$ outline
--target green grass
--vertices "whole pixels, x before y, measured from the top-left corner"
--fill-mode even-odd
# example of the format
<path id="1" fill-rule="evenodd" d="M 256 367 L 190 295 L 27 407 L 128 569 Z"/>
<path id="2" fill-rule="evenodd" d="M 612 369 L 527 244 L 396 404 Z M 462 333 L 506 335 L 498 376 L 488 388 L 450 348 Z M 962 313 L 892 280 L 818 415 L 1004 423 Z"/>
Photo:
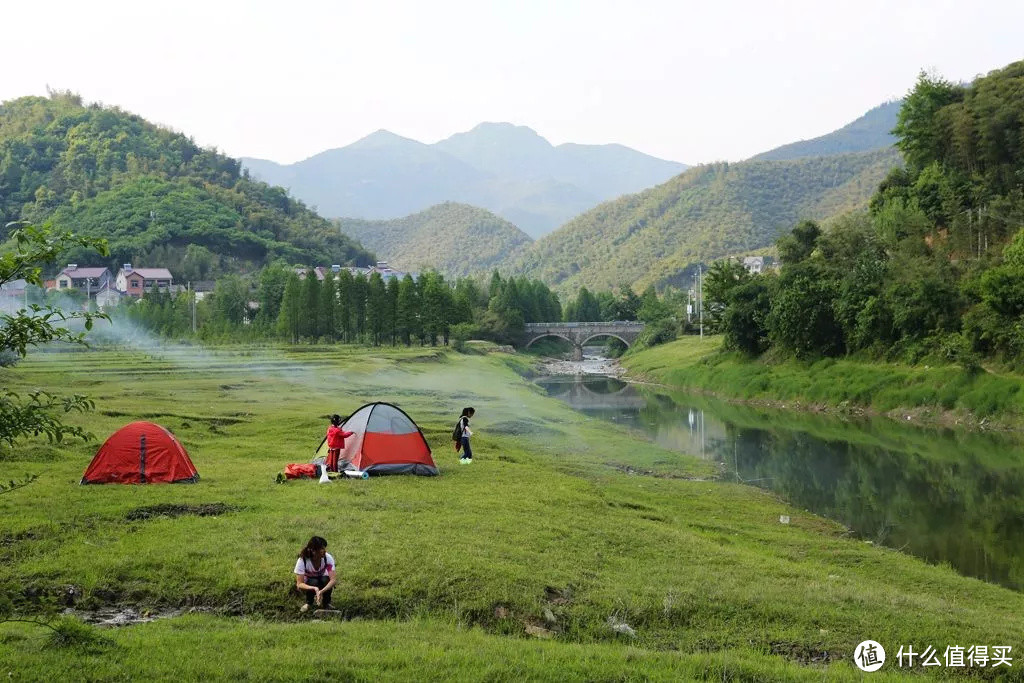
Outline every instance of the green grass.
<path id="1" fill-rule="evenodd" d="M 971 374 L 956 366 L 913 366 L 901 364 L 842 359 L 826 359 L 815 362 L 751 360 L 738 354 L 721 352 L 721 337 L 685 337 L 674 342 L 627 355 L 622 362 L 632 374 L 672 386 L 709 391 L 723 397 L 780 402 L 796 402 L 791 407 L 863 408 L 903 419 L 909 411 L 914 419 L 959 423 L 997 422 L 1003 426 L 1024 427 L 1024 376 L 986 372 Z"/>
<path id="2" fill-rule="evenodd" d="M 431 350 L 229 348 L 214 351 L 174 350 L 163 353 L 96 352 L 36 355 L 13 370 L 0 370 L 0 380 L 13 387 L 86 391 L 97 400 L 97 413 L 81 418 L 101 439 L 129 420 L 145 417 L 169 426 L 185 444 L 203 479 L 193 486 L 77 486 L 97 445 L 26 443 L 0 456 L 3 474 L 39 473 L 36 483 L 0 497 L 0 596 L 24 615 L 50 615 L 69 586 L 76 587 L 79 610 L 123 605 L 143 609 L 195 607 L 214 612 L 112 630 L 113 644 L 95 652 L 44 646 L 45 629 L 23 624 L 0 625 L 0 662 L 23 679 L 73 675 L 100 678 L 344 678 L 816 680 L 853 677 L 850 657 L 856 644 L 868 636 L 885 644 L 1022 644 L 1024 596 L 848 537 L 844 529 L 751 487 L 712 481 L 711 465 L 652 445 L 619 428 L 582 417 L 520 377 L 526 360 L 506 355 L 464 356 Z M 443 475 L 437 478 L 393 477 L 362 481 L 273 483 L 284 463 L 308 461 L 326 429 L 326 414 L 349 412 L 370 399 L 396 402 L 423 426 Z M 340 568 L 335 603 L 349 621 L 323 624 L 300 621 L 290 571 L 296 552 L 313 532 L 327 537 Z M 460 468 L 447 436 L 462 406 L 475 405 L 474 465 Z M 230 505 L 224 515 L 128 519 L 133 510 L 162 503 Z M 524 632 L 527 626 L 545 626 L 554 632 L 551 641 L 537 642 Z M 611 631 L 610 617 L 631 625 L 635 639 Z M 627 463 L 657 476 L 631 476 L 618 469 Z"/>

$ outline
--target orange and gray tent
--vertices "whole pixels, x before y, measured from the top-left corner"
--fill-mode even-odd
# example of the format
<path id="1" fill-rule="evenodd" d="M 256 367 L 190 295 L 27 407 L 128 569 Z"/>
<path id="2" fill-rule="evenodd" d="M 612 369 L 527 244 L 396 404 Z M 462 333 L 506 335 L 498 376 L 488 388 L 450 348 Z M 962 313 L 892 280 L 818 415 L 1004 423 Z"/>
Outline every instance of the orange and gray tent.
<path id="1" fill-rule="evenodd" d="M 199 480 L 199 475 L 183 446 L 168 430 L 161 426 L 150 422 L 133 422 L 123 427 L 110 436 L 100 448 L 82 477 L 81 484 L 121 483 L 126 484 L 167 483 L 193 483 Z"/>
<path id="2" fill-rule="evenodd" d="M 439 473 L 431 454 L 431 450 L 418 426 L 404 411 L 391 403 L 375 402 L 361 407 L 351 414 L 341 425 L 343 429 L 354 433 L 352 437 L 348 437 L 341 455 L 344 469 L 365 471 L 370 474 L 391 474 L 408 473 L 425 476 L 433 476 Z M 317 452 L 318 457 L 327 455 L 326 441 Z"/>

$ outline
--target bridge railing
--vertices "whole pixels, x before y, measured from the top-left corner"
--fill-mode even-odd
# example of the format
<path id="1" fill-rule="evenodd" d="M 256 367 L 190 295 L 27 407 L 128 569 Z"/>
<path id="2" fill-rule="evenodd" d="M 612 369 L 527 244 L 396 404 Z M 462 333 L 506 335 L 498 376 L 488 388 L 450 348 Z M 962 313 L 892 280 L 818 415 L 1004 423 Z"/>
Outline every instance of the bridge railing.
<path id="1" fill-rule="evenodd" d="M 525 330 L 536 330 L 547 329 L 556 327 L 561 328 L 577 328 L 600 327 L 633 328 L 644 328 L 646 323 L 637 321 L 608 321 L 606 322 L 556 322 L 534 323 L 525 323 Z"/>

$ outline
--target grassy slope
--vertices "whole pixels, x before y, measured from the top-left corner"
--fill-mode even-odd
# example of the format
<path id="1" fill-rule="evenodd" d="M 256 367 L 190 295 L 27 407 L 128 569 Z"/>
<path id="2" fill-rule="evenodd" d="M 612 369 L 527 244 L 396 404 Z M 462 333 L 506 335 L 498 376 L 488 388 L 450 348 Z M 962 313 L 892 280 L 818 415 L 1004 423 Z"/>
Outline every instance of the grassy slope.
<path id="1" fill-rule="evenodd" d="M 781 229 L 790 227 L 802 218 L 823 219 L 833 214 L 863 207 L 889 169 L 900 163 L 898 154 L 890 149 L 871 152 L 787 161 L 754 161 L 712 164 L 693 168 L 655 188 L 599 205 L 536 242 L 518 264 L 520 268 L 563 291 L 575 293 L 580 286 L 604 290 L 627 282 L 638 288 L 677 280 L 681 272 L 697 263 L 762 248 L 773 243 Z"/>
<path id="2" fill-rule="evenodd" d="M 346 219 L 338 220 L 343 232 L 352 236 L 377 253 L 378 257 L 399 270 L 419 271 L 434 268 L 448 276 L 464 276 L 475 272 L 486 271 L 529 246 L 533 240 L 516 226 L 484 209 L 454 202 L 445 202 L 404 218 L 378 221 Z"/>
<path id="3" fill-rule="evenodd" d="M 81 607 L 128 605 L 144 608 L 193 605 L 220 612 L 113 631 L 118 646 L 95 655 L 42 648 L 43 630 L 23 625 L 0 626 L 0 659 L 20 675 L 86 672 L 96 676 L 221 676 L 324 677 L 329 672 L 356 677 L 563 678 L 629 677 L 739 679 L 821 678 L 815 660 L 832 660 L 830 675 L 846 678 L 854 645 L 869 636 L 885 644 L 1021 643 L 1024 596 L 846 537 L 844 530 L 750 487 L 707 481 L 708 466 L 586 419 L 535 389 L 506 366 L 524 362 L 516 358 L 435 355 L 433 351 L 263 351 L 237 348 L 190 357 L 176 351 L 160 357 L 110 352 L 36 357 L 14 370 L 0 370 L 5 385 L 84 389 L 96 398 L 101 412 L 86 419 L 101 437 L 132 418 L 153 418 L 179 434 L 204 478 L 195 486 L 81 487 L 75 485 L 96 446 L 25 444 L 1 461 L 5 473 L 38 472 L 40 480 L 0 499 L 0 591 L 30 613 L 44 609 L 36 595 L 54 595 L 70 584 L 82 589 Z M 319 485 L 309 482 L 272 483 L 283 463 L 306 460 L 319 441 L 327 413 L 349 411 L 370 399 L 395 400 L 421 422 L 444 474 L 438 479 L 399 477 Z M 287 591 L 294 554 L 311 532 L 326 535 L 342 569 L 335 604 L 357 623 L 296 624 L 298 599 Z M 475 464 L 458 468 L 447 440 L 452 416 L 464 403 L 477 406 Z M 221 516 L 126 520 L 130 510 L 160 503 L 226 503 L 235 509 Z M 524 641 L 524 624 L 543 625 L 545 608 L 557 619 L 555 643 Z M 635 640 L 614 633 L 606 625 L 613 616 L 636 628 Z M 629 462 L 663 476 L 628 476 L 615 467 Z M 325 644 L 323 659 L 310 657 L 310 642 Z M 779 513 L 792 516 L 792 525 L 777 524 Z"/>
<path id="4" fill-rule="evenodd" d="M 668 385 L 706 390 L 721 396 L 755 400 L 786 401 L 835 407 L 861 407 L 899 417 L 911 411 L 913 418 L 934 421 L 974 422 L 983 419 L 1017 427 L 1024 425 L 1024 378 L 1014 375 L 988 373 L 970 375 L 956 366 L 935 367 L 830 359 L 811 363 L 796 361 L 766 362 L 720 352 L 721 337 L 707 337 L 702 341 L 692 336 L 633 354 L 622 360 L 631 373 Z"/>

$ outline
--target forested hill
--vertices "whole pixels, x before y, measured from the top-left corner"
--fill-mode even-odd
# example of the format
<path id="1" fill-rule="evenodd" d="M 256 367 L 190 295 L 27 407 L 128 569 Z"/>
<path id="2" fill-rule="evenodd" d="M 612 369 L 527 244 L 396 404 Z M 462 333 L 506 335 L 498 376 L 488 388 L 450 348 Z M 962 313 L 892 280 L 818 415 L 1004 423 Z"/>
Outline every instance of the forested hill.
<path id="1" fill-rule="evenodd" d="M 892 132 L 896 125 L 902 100 L 895 100 L 875 107 L 854 121 L 831 133 L 815 138 L 787 144 L 755 156 L 752 160 L 783 160 L 868 151 L 892 147 L 897 140 Z"/>
<path id="2" fill-rule="evenodd" d="M 299 201 L 289 198 L 286 190 L 249 179 L 236 160 L 196 145 L 191 139 L 115 108 L 84 104 L 77 95 L 56 92 L 48 98 L 25 97 L 0 104 L 0 226 L 12 221 L 52 222 L 56 227 L 110 239 L 110 267 L 128 261 L 140 266 L 168 266 L 177 277 L 206 278 L 225 271 L 249 269 L 280 258 L 299 263 L 370 263 L 373 256 Z M 68 257 L 82 263 L 99 264 L 101 260 L 96 254 L 80 253 Z"/>
<path id="3" fill-rule="evenodd" d="M 484 209 L 463 204 L 447 202 L 403 218 L 385 221 L 371 221 L 355 219 L 342 219 L 338 221 L 343 231 L 357 239 L 396 269 L 416 271 L 435 268 L 447 276 L 461 276 L 480 271 L 486 271 L 520 253 L 533 241 L 514 225 Z"/>
<path id="4" fill-rule="evenodd" d="M 895 148 L 871 152 L 785 161 L 753 161 L 704 165 L 690 169 L 658 187 L 597 206 L 538 242 L 517 262 L 517 269 L 542 280 L 564 293 L 574 292 L 581 286 L 600 290 L 628 283 L 639 289 L 649 284 L 687 284 L 691 268 L 699 261 L 706 262 L 728 255 L 769 246 L 782 231 L 803 218 L 822 218 L 864 206 L 890 168 L 902 163 Z"/>

